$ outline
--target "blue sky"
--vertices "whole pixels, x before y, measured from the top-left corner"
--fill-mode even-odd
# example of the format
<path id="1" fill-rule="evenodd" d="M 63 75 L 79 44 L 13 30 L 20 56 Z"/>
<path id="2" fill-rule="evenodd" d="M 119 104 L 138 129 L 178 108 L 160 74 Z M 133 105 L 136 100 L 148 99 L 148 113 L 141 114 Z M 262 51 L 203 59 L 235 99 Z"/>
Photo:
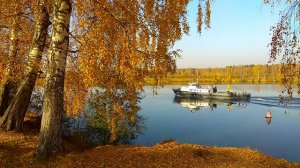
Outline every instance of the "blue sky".
<path id="1" fill-rule="evenodd" d="M 201 37 L 197 32 L 197 26 L 196 21 L 198 0 L 194 0 L 189 4 L 188 11 L 188 20 L 190 24 L 190 35 L 188 36 L 184 35 L 182 40 L 178 41 L 174 47 L 176 49 L 183 49 L 182 58 L 177 60 L 178 68 L 196 68 L 219 67 L 224 67 L 230 65 L 263 64 L 267 64 L 269 51 L 268 45 L 271 41 L 270 28 L 272 26 L 278 21 L 278 7 L 272 8 L 269 6 L 264 5 L 263 0 L 215 0 L 212 5 L 212 20 L 211 29 L 203 31 Z"/>

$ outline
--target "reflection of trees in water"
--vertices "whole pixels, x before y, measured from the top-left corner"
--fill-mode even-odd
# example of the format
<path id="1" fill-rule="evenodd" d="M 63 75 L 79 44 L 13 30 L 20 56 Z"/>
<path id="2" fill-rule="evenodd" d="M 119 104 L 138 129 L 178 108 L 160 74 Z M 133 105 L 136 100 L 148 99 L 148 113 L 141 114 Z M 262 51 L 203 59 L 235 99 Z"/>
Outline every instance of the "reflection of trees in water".
<path id="1" fill-rule="evenodd" d="M 103 137 L 104 143 L 111 143 L 115 144 L 122 143 L 130 143 L 131 140 L 135 139 L 138 135 L 142 133 L 143 123 L 143 118 L 137 114 L 140 109 L 138 103 L 140 98 L 138 93 L 135 93 L 135 95 L 128 96 L 124 90 L 111 90 L 113 89 L 102 92 L 98 90 L 93 90 L 87 104 L 89 110 L 91 115 L 88 119 L 89 124 L 95 131 L 100 133 Z"/>
<path id="2" fill-rule="evenodd" d="M 257 84 L 252 87 L 254 87 L 253 90 L 259 93 L 261 90 L 261 86 Z"/>
<path id="3" fill-rule="evenodd" d="M 82 139 L 88 143 L 95 144 L 106 144 L 110 143 L 119 144 L 128 144 L 140 134 L 141 134 L 144 127 L 144 118 L 138 115 L 140 108 L 138 105 L 140 99 L 142 99 L 139 93 L 131 92 L 130 94 L 119 89 L 117 90 L 104 91 L 99 89 L 93 89 L 86 103 L 85 110 L 81 112 L 77 115 L 65 116 L 63 123 L 64 133 L 67 136 L 75 136 Z M 37 89 L 32 93 L 31 102 L 29 108 L 29 112 L 36 112 L 41 115 L 42 108 L 43 90 Z"/>

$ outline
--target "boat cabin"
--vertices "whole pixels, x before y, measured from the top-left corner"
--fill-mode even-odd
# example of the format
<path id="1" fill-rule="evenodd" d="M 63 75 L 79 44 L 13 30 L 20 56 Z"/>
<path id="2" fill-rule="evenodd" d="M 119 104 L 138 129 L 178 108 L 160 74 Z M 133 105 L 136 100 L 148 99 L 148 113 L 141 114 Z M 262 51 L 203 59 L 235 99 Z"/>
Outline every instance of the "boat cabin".
<path id="1" fill-rule="evenodd" d="M 201 86 L 196 83 L 189 83 L 189 85 L 188 86 L 184 86 L 180 87 L 180 91 L 195 93 L 215 93 L 217 92 L 217 88 L 212 86 Z"/>

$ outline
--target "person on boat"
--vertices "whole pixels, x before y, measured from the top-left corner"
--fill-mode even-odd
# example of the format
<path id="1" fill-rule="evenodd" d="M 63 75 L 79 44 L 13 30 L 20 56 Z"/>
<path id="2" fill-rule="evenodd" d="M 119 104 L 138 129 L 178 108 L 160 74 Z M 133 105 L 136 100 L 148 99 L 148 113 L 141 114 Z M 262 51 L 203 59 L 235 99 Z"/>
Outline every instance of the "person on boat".
<path id="1" fill-rule="evenodd" d="M 230 85 L 228 85 L 227 88 L 227 92 L 230 92 Z"/>
<path id="2" fill-rule="evenodd" d="M 213 87 L 213 93 L 216 93 L 217 91 L 217 87 L 215 87 L 217 86 Z"/>

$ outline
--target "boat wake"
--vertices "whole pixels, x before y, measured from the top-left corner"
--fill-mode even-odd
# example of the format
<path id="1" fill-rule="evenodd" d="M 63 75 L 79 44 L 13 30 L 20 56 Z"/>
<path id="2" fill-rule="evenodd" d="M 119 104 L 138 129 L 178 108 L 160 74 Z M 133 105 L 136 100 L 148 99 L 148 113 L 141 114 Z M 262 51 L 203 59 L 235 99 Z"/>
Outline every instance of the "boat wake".
<path id="1" fill-rule="evenodd" d="M 278 107 L 292 109 L 300 109 L 300 98 L 294 98 L 290 100 L 282 100 L 278 97 L 252 97 L 249 103 L 254 104 L 255 104 L 268 107 Z"/>

